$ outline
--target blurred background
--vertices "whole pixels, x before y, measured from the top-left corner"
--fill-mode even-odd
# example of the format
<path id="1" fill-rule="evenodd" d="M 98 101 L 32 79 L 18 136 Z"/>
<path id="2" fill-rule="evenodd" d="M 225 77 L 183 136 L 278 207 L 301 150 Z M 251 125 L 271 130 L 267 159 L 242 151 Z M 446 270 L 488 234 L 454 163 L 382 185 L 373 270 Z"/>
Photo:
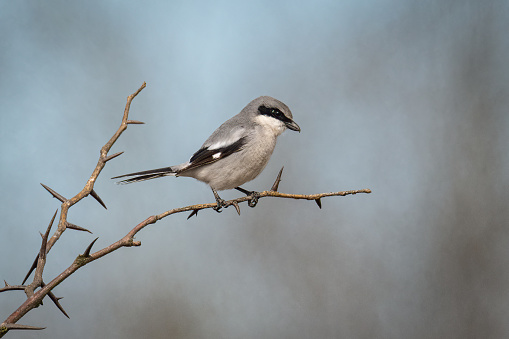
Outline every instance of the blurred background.
<path id="1" fill-rule="evenodd" d="M 130 118 L 147 123 L 129 127 L 110 152 L 126 152 L 106 165 L 94 188 L 109 207 L 106 211 L 90 196 L 70 210 L 68 221 L 94 231 L 94 235 L 68 230 L 51 250 L 43 277 L 48 281 L 67 268 L 97 235 L 96 250 L 115 242 L 146 217 L 180 206 L 214 201 L 208 186 L 189 178 L 167 178 L 131 185 L 115 185 L 111 176 L 185 162 L 214 129 L 259 95 L 271 95 L 288 104 L 303 133 L 285 132 L 264 172 L 244 188 L 261 191 L 271 186 L 281 166 L 286 166 L 280 191 L 303 194 L 369 188 L 373 194 L 323 199 L 321 211 L 314 202 L 264 198 L 254 210 L 243 204 L 241 217 L 231 207 L 219 215 L 210 209 L 187 221 L 185 213 L 166 218 L 138 234 L 142 247 L 121 249 L 79 270 L 54 290 L 71 319 L 65 318 L 48 299 L 18 322 L 48 328 L 40 332 L 9 332 L 9 338 L 497 338 L 509 337 L 509 152 L 509 34 L 509 3 L 505 1 L 275 1 L 99 1 L 73 2 L 61 1 L 0 1 L 0 89 L 1 215 L 0 278 L 11 284 L 20 284 L 40 246 L 40 235 L 60 204 L 38 184 L 44 183 L 69 199 L 82 189 L 97 162 L 99 151 L 119 126 L 127 97 L 146 80 L 147 86 L 132 103 Z M 0 321 L 4 319 L 26 299 L 21 291 L 0 294 Z M 236 191 L 223 192 L 223 198 L 242 196 Z"/>

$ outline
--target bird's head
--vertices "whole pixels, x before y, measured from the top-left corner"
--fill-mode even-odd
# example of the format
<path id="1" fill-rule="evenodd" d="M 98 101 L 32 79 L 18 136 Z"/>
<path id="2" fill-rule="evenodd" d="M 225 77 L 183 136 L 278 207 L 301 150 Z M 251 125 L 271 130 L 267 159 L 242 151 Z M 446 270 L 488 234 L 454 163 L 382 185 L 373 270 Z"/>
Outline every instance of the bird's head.
<path id="1" fill-rule="evenodd" d="M 267 96 L 262 96 L 252 101 L 253 107 L 257 109 L 255 119 L 256 122 L 264 127 L 272 129 L 276 135 L 280 135 L 286 128 L 300 132 L 300 127 L 293 119 L 290 109 L 282 102 L 274 98 Z"/>

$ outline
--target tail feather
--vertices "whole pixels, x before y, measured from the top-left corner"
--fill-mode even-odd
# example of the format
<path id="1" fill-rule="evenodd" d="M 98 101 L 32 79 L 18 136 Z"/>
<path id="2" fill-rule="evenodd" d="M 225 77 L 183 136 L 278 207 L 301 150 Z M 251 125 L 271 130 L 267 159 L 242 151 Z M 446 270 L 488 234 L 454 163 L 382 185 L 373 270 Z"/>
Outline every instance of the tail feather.
<path id="1" fill-rule="evenodd" d="M 177 173 L 170 167 L 161 168 L 157 169 L 131 173 L 110 178 L 114 179 L 131 176 L 132 178 L 127 179 L 123 180 L 117 182 L 117 184 L 126 184 L 143 181 L 171 175 L 175 175 Z"/>

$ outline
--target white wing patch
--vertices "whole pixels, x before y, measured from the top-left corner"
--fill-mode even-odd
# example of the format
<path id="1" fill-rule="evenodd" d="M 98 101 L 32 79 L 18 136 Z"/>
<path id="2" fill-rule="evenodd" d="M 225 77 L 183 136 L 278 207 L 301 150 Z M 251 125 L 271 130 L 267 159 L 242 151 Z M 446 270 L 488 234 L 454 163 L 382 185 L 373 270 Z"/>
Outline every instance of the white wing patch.
<path id="1" fill-rule="evenodd" d="M 245 133 L 245 129 L 243 128 L 239 128 L 229 135 L 225 136 L 223 140 L 219 140 L 216 142 L 208 146 L 207 149 L 212 150 L 222 148 L 230 145 L 238 141 L 243 137 Z M 216 158 L 216 154 L 212 157 Z M 220 152 L 217 156 L 218 157 L 220 156 Z"/>
<path id="2" fill-rule="evenodd" d="M 213 159 L 217 159 L 221 156 L 221 152 L 219 152 L 212 155 L 212 157 Z"/>

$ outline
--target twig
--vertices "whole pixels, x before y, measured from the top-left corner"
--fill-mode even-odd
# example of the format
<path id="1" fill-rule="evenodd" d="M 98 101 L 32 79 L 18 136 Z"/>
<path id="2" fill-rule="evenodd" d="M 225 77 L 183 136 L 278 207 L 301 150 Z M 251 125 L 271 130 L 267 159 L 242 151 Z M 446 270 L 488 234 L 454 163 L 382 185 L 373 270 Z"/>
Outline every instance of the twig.
<path id="1" fill-rule="evenodd" d="M 24 290 L 26 286 L 22 285 L 9 285 L 4 279 L 5 287 L 1 288 L 0 289 L 0 293 L 5 291 L 16 290 Z"/>

